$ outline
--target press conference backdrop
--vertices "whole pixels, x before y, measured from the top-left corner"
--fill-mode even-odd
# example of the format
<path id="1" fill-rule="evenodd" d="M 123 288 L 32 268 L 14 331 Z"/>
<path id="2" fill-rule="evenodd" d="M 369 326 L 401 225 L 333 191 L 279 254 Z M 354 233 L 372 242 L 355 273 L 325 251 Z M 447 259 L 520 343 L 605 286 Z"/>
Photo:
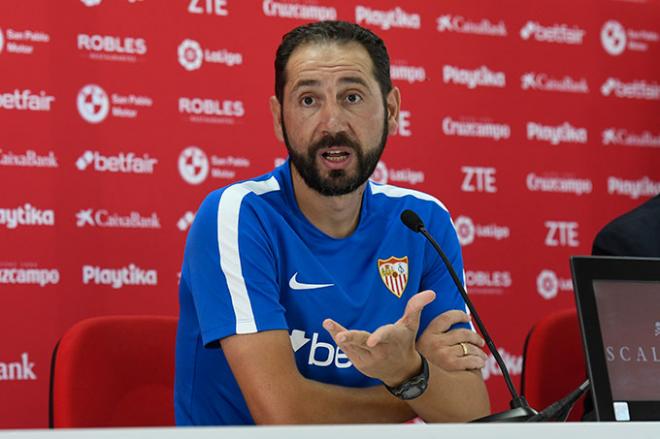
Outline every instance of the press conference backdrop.
<path id="1" fill-rule="evenodd" d="M 46 427 L 50 354 L 63 331 L 82 318 L 106 314 L 177 314 L 177 281 L 187 231 L 203 195 L 216 188 L 266 172 L 286 156 L 285 148 L 274 139 L 267 99 L 273 92 L 273 55 L 283 32 L 308 21 L 335 19 L 354 21 L 379 33 L 390 48 L 392 78 L 403 96 L 398 134 L 391 138 L 373 180 L 432 193 L 450 208 L 463 246 L 468 289 L 494 335 L 515 378 L 520 377 L 524 336 L 532 324 L 550 311 L 573 306 L 568 255 L 589 253 L 593 234 L 610 219 L 660 192 L 660 3 L 656 1 L 556 0 L 549 1 L 473 0 L 456 2 L 348 0 L 66 0 L 3 0 L 0 11 L 0 427 Z M 504 408 L 508 399 L 501 375 L 491 356 L 484 372 L 495 410 Z"/>

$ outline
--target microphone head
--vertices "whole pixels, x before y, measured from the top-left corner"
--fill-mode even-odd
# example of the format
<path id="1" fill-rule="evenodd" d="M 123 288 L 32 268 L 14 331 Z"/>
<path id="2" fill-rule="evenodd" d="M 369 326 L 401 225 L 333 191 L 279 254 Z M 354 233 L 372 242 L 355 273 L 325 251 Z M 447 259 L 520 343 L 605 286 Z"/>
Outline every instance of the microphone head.
<path id="1" fill-rule="evenodd" d="M 404 225 L 405 225 L 413 231 L 418 232 L 424 228 L 424 224 L 420 217 L 412 210 L 407 209 L 401 213 L 400 218 Z"/>

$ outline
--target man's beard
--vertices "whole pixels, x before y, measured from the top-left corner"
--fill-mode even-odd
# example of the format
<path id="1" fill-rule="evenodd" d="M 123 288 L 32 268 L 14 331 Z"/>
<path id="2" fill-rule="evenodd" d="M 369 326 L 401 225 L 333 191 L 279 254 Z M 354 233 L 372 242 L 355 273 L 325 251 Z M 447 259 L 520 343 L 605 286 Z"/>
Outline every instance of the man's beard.
<path id="1" fill-rule="evenodd" d="M 388 135 L 387 126 L 387 118 L 385 118 L 382 135 L 378 147 L 371 151 L 365 153 L 363 147 L 356 141 L 352 139 L 343 131 L 335 134 L 328 134 L 310 146 L 306 153 L 298 153 L 292 147 L 288 138 L 284 121 L 281 121 L 284 140 L 292 163 L 307 185 L 322 195 L 327 196 L 336 196 L 348 194 L 359 188 L 373 173 L 384 150 Z M 332 169 L 327 177 L 321 176 L 320 170 L 316 163 L 317 152 L 321 149 L 333 146 L 345 146 L 351 148 L 357 163 L 357 170 L 355 174 L 349 176 L 344 169 Z"/>

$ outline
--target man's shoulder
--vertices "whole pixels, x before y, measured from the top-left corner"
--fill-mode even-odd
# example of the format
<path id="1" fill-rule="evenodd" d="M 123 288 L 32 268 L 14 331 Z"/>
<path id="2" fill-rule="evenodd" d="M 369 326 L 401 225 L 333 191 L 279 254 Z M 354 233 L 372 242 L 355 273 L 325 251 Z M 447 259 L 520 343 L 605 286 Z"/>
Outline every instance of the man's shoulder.
<path id="1" fill-rule="evenodd" d="M 374 201 L 389 210 L 393 209 L 400 210 L 410 209 L 420 214 L 425 213 L 445 216 L 449 217 L 449 211 L 444 203 L 434 196 L 424 192 L 412 189 L 386 184 L 381 184 L 370 181 L 369 184 Z"/>

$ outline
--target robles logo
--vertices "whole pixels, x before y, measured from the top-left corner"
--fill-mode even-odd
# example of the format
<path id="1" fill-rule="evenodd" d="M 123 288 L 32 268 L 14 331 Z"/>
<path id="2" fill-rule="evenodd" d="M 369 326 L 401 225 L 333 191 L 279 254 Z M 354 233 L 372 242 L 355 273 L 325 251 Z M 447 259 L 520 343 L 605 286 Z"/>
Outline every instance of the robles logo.
<path id="1" fill-rule="evenodd" d="M 496 271 L 474 270 L 466 270 L 465 275 L 467 285 L 471 294 L 484 294 L 499 295 L 503 294 L 505 289 L 512 286 L 512 277 L 510 271 Z"/>
<path id="2" fill-rule="evenodd" d="M 0 226 L 3 225 L 8 229 L 15 229 L 19 226 L 55 226 L 55 214 L 54 210 L 48 209 L 40 209 L 35 207 L 28 203 L 15 208 L 0 208 Z"/>
<path id="3" fill-rule="evenodd" d="M 241 53 L 232 52 L 226 49 L 213 50 L 207 49 L 203 49 L 198 41 L 191 39 L 184 39 L 179 45 L 177 50 L 178 60 L 180 64 L 185 70 L 190 71 L 199 70 L 204 62 L 215 64 L 223 64 L 229 67 L 243 64 L 243 57 Z"/>
<path id="4" fill-rule="evenodd" d="M 262 10 L 265 16 L 272 17 L 289 18 L 316 21 L 337 20 L 337 10 L 333 7 L 329 7 L 313 4 L 302 4 L 290 2 L 280 2 L 272 0 L 263 0 L 262 5 Z"/>
<path id="5" fill-rule="evenodd" d="M 358 25 L 363 23 L 380 27 L 383 31 L 392 28 L 421 29 L 421 18 L 419 14 L 415 13 L 408 13 L 398 6 L 393 9 L 384 11 L 370 8 L 358 4 L 355 8 L 355 20 Z"/>
<path id="6" fill-rule="evenodd" d="M 116 268 L 104 268 L 92 265 L 82 265 L 82 280 L 83 284 L 92 284 L 110 286 L 114 289 L 118 289 L 127 286 L 158 286 L 158 275 L 156 269 L 143 269 L 132 263 L 125 267 Z"/>
<path id="7" fill-rule="evenodd" d="M 475 224 L 471 218 L 467 216 L 461 215 L 454 220 L 454 226 L 456 230 L 459 242 L 463 247 L 471 244 L 475 241 L 475 237 L 499 240 L 510 238 L 510 229 L 506 226 L 501 226 L 493 223 L 485 225 L 479 224 Z"/>
<path id="8" fill-rule="evenodd" d="M 188 115 L 189 122 L 220 124 L 233 124 L 245 115 L 244 102 L 236 100 L 222 100 L 206 98 L 188 97 L 180 97 L 178 101 L 178 113 Z"/>
<path id="9" fill-rule="evenodd" d="M 500 37 L 504 37 L 508 35 L 505 23 L 501 20 L 496 23 L 484 18 L 478 21 L 467 19 L 459 15 L 443 15 L 436 19 L 437 25 L 436 30 L 439 32 L 451 32 L 489 36 Z"/>
<path id="10" fill-rule="evenodd" d="M 555 24 L 551 26 L 545 26 L 535 21 L 529 21 L 520 29 L 520 37 L 524 40 L 528 40 L 533 37 L 536 41 L 542 42 L 576 45 L 583 44 L 583 39 L 586 31 L 576 26 L 570 27 L 565 24 Z"/>
<path id="11" fill-rule="evenodd" d="M 539 73 L 529 72 L 521 75 L 521 86 L 522 90 L 537 90 L 553 92 L 580 93 L 589 93 L 589 88 L 586 78 L 575 79 L 566 75 L 561 78 L 552 77 L 545 73 Z"/>
<path id="12" fill-rule="evenodd" d="M 97 172 L 127 173 L 142 174 L 153 174 L 155 165 L 157 164 L 158 160 L 149 156 L 148 154 L 143 154 L 141 158 L 131 152 L 129 153 L 122 153 L 112 156 L 106 156 L 98 151 L 93 151 L 87 150 L 76 160 L 76 166 L 80 171 L 84 171 L 91 165 L 93 165 L 93 170 Z"/>
<path id="13" fill-rule="evenodd" d="M 565 292 L 569 292 L 573 290 L 571 279 L 559 278 L 553 270 L 543 269 L 536 278 L 537 291 L 540 296 L 547 300 L 555 299 L 560 291 Z"/>
<path id="14" fill-rule="evenodd" d="M 613 78 L 609 77 L 601 87 L 601 94 L 604 96 L 609 96 L 613 93 L 615 97 L 632 99 L 653 100 L 660 100 L 660 86 L 657 82 L 648 83 L 644 80 L 635 80 L 631 82 L 623 82 L 617 78 Z"/>
<path id="15" fill-rule="evenodd" d="M 90 59 L 99 60 L 136 62 L 139 56 L 144 56 L 147 52 L 147 44 L 145 38 L 129 37 L 123 37 L 112 35 L 105 35 L 81 33 L 77 35 L 77 46 L 78 50 L 88 52 Z"/>
<path id="16" fill-rule="evenodd" d="M 654 134 L 649 131 L 644 131 L 640 133 L 632 133 L 625 129 L 621 128 L 609 128 L 602 131 L 602 145 L 609 145 L 637 146 L 642 147 L 660 147 L 660 134 Z"/>

